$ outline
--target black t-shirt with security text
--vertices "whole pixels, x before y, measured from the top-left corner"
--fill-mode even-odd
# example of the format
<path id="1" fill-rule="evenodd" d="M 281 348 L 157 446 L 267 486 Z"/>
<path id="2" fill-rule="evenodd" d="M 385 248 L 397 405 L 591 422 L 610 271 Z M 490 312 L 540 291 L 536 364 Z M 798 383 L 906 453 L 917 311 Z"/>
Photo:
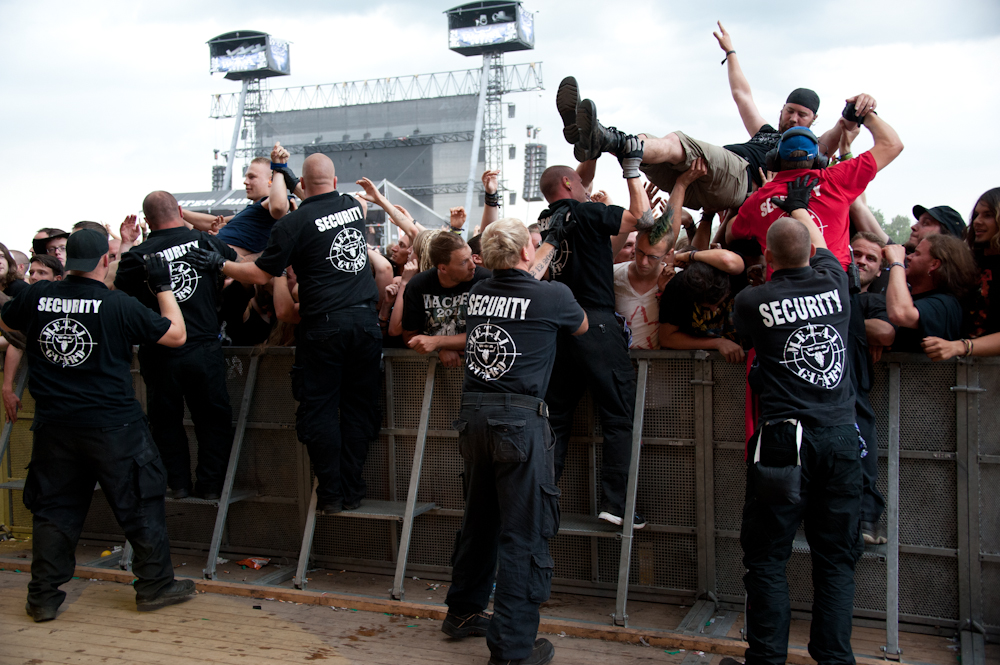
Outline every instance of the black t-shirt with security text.
<path id="1" fill-rule="evenodd" d="M 855 395 L 851 380 L 847 346 L 850 310 L 847 276 L 838 259 L 826 249 L 818 249 L 809 266 L 775 271 L 770 281 L 758 287 L 746 288 L 736 297 L 734 318 L 738 333 L 751 340 L 760 366 L 762 383 L 760 401 L 764 421 L 797 419 L 810 426 L 828 426 L 853 424 Z"/>
<path id="2" fill-rule="evenodd" d="M 168 331 L 170 322 L 123 292 L 110 290 L 100 281 L 71 275 L 59 282 L 42 281 L 32 285 L 19 296 L 5 304 L 0 315 L 7 326 L 26 333 L 30 391 L 35 401 L 35 422 L 86 427 L 111 427 L 124 425 L 143 417 L 143 411 L 134 394 L 131 367 L 133 345 L 155 343 Z"/>
<path id="3" fill-rule="evenodd" d="M 403 313 L 401 323 L 403 330 L 431 336 L 460 334 L 466 332 L 466 310 L 469 292 L 473 285 L 491 276 L 490 271 L 477 265 L 472 280 L 447 288 L 441 285 L 436 266 L 414 276 L 406 286 L 403 296 Z"/>
<path id="4" fill-rule="evenodd" d="M 145 241 L 124 254 L 121 258 L 115 280 L 115 288 L 133 296 L 156 313 L 160 311 L 157 299 L 146 282 L 144 255 L 159 255 L 170 264 L 172 290 L 184 317 L 187 333 L 187 343 L 179 349 L 159 347 L 164 353 L 181 352 L 184 348 L 219 339 L 220 326 L 219 311 L 221 304 L 221 280 L 217 273 L 196 270 L 183 257 L 196 247 L 220 252 L 227 260 L 235 261 L 237 256 L 235 251 L 215 236 L 183 227 L 153 230 Z"/>
<path id="5" fill-rule="evenodd" d="M 560 215 L 566 214 L 564 223 L 576 222 L 575 227 L 553 254 L 549 269 L 553 280 L 566 284 L 582 307 L 613 311 L 615 307 L 613 260 L 611 237 L 619 234 L 624 211 L 622 207 L 593 202 L 581 202 L 571 199 L 563 199 L 553 203 L 539 215 L 538 222 L 544 240 L 551 223 Z"/>
<path id="6" fill-rule="evenodd" d="M 277 277 L 290 265 L 294 268 L 299 283 L 300 314 L 307 325 L 310 317 L 358 305 L 376 304 L 378 295 L 368 258 L 368 249 L 365 239 L 365 218 L 363 210 L 355 198 L 334 191 L 305 198 L 299 208 L 279 220 L 272 228 L 269 242 L 261 257 L 256 260 L 256 266 Z"/>
<path id="7" fill-rule="evenodd" d="M 583 322 L 585 314 L 567 287 L 556 282 L 540 282 L 521 270 L 496 270 L 492 277 L 474 284 L 469 294 L 466 343 L 464 392 L 510 393 L 542 398 L 546 393 L 555 357 L 557 331 L 575 332 Z"/>

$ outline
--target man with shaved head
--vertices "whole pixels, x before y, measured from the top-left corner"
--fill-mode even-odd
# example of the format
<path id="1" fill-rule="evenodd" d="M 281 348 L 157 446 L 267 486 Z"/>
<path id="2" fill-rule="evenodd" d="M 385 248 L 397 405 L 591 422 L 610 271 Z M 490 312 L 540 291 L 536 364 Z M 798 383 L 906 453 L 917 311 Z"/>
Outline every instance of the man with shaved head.
<path id="1" fill-rule="evenodd" d="M 221 496 L 232 443 L 232 414 L 226 383 L 226 367 L 220 337 L 221 281 L 217 272 L 196 268 L 183 258 L 192 248 L 199 247 L 216 251 L 229 260 L 236 260 L 237 254 L 219 238 L 204 232 L 187 228 L 182 218 L 182 212 L 174 196 L 164 191 L 153 191 L 143 200 L 143 213 L 151 229 L 149 237 L 121 257 L 114 283 L 115 288 L 130 294 L 155 312 L 159 312 L 158 300 L 145 284 L 146 262 L 149 256 L 161 256 L 169 265 L 173 292 L 187 323 L 187 342 L 178 348 L 169 348 L 147 343 L 139 348 L 140 369 L 146 385 L 147 411 L 151 433 L 166 467 L 169 498 L 182 499 L 193 492 L 203 499 L 218 500 Z M 183 422 L 185 400 L 190 411 L 198 443 L 198 461 L 194 486 L 191 482 L 189 445 Z"/>
<path id="2" fill-rule="evenodd" d="M 598 518 L 619 526 L 627 519 L 638 529 L 646 525 L 640 515 L 625 515 L 625 497 L 632 442 L 632 427 L 636 385 L 623 323 L 615 314 L 613 258 L 621 249 L 632 231 L 652 228 L 653 220 L 647 195 L 640 182 L 639 167 L 643 152 L 642 141 L 629 136 L 619 157 L 630 194 L 630 209 L 591 201 L 577 171 L 566 166 L 552 166 L 541 175 L 540 188 L 550 207 L 539 215 L 538 221 L 546 245 L 552 245 L 551 234 L 571 230 L 554 243 L 556 249 L 547 256 L 552 278 L 567 285 L 586 312 L 591 325 L 589 332 L 579 336 L 559 334 L 552 380 L 545 396 L 551 415 L 550 422 L 555 438 L 555 477 L 557 482 L 564 468 L 575 409 L 585 390 L 589 389 L 599 411 L 603 433 L 601 481 L 602 490 Z"/>
<path id="3" fill-rule="evenodd" d="M 850 641 L 855 566 L 864 548 L 861 538 L 862 458 L 867 454 L 855 424 L 854 395 L 847 348 L 850 307 L 847 276 L 806 208 L 816 181 L 808 174 L 787 184 L 787 198 L 770 200 L 787 214 L 772 223 L 767 232 L 765 258 L 774 271 L 770 282 L 743 290 L 736 298 L 735 321 L 738 333 L 751 340 L 758 356 L 750 378 L 760 396 L 761 423 L 747 445 L 747 488 L 741 533 L 748 598 L 746 663 L 783 663 L 787 654 L 790 608 L 785 568 L 799 524 L 804 520 L 806 536 L 811 549 L 814 590 L 813 621 L 808 653 L 821 663 L 854 663 Z"/>
<path id="4" fill-rule="evenodd" d="M 292 392 L 299 405 L 296 415 L 297 438 L 307 446 L 318 482 L 317 505 L 322 514 L 334 514 L 360 506 L 366 490 L 362 474 L 369 441 L 377 435 L 380 423 L 379 407 L 381 335 L 376 308 L 378 292 L 369 264 L 365 233 L 366 201 L 338 193 L 334 164 L 326 155 L 316 153 L 305 158 L 300 181 L 305 197 L 300 207 L 274 223 L 266 250 L 254 263 L 237 263 L 216 252 L 196 249 L 188 256 L 196 266 L 224 274 L 244 283 L 266 284 L 273 277 L 281 281 L 290 265 L 298 278 L 301 322 L 296 329 L 296 357 L 292 372 Z"/>

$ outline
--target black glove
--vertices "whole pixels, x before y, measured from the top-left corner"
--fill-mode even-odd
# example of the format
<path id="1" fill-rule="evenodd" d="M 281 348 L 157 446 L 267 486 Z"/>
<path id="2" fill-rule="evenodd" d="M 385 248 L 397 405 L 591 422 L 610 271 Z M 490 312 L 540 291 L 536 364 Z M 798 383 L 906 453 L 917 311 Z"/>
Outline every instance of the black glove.
<path id="1" fill-rule="evenodd" d="M 812 188 L 818 183 L 818 179 L 808 175 L 804 175 L 787 184 L 787 197 L 783 200 L 776 197 L 771 197 L 771 203 L 780 208 L 787 213 L 791 214 L 794 210 L 801 209 L 807 209 L 810 198 Z"/>
<path id="2" fill-rule="evenodd" d="M 288 165 L 278 166 L 272 163 L 272 172 L 281 174 L 285 181 L 288 194 L 293 194 L 296 186 L 298 183 L 298 179 L 291 168 Z"/>
<path id="3" fill-rule="evenodd" d="M 184 260 L 197 270 L 213 273 L 221 273 L 224 264 L 226 260 L 221 254 L 215 251 L 196 247 L 183 256 Z"/>
<path id="4" fill-rule="evenodd" d="M 855 102 L 851 102 L 847 103 L 842 113 L 843 118 L 849 122 L 853 122 L 859 125 L 864 125 L 864 117 L 856 114 Z"/>
<path id="5" fill-rule="evenodd" d="M 554 214 L 553 213 L 542 244 L 547 243 L 558 249 L 563 241 L 571 234 L 576 224 L 576 219 L 566 220 L 569 216 L 569 210 Z"/>
<path id="6" fill-rule="evenodd" d="M 172 284 L 170 268 L 170 264 L 163 257 L 156 255 L 143 255 L 147 276 L 147 284 L 154 293 L 158 293 L 172 290 Z"/>
<path id="7" fill-rule="evenodd" d="M 639 168 L 642 161 L 644 150 L 644 141 L 639 140 L 637 136 L 631 135 L 625 137 L 624 146 L 623 150 L 617 156 L 623 169 L 623 178 L 628 179 L 640 177 Z"/>

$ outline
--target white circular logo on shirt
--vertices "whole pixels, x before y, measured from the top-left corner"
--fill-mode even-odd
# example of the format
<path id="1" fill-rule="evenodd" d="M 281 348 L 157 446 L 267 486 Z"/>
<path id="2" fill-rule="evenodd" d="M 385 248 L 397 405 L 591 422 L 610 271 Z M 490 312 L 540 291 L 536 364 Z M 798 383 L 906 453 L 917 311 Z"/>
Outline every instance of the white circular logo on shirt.
<path id="1" fill-rule="evenodd" d="M 568 241 L 563 239 L 558 246 L 554 248 L 549 267 L 550 272 L 553 277 L 559 275 L 568 262 L 569 257 L 571 253 L 569 246 Z"/>
<path id="2" fill-rule="evenodd" d="M 509 371 L 518 355 L 514 341 L 507 331 L 497 325 L 487 322 L 477 326 L 468 334 L 467 349 L 467 367 L 474 375 L 483 380 L 490 381 L 497 380 Z"/>
<path id="3" fill-rule="evenodd" d="M 364 269 L 367 264 L 367 246 L 361 232 L 353 228 L 344 228 L 334 239 L 330 249 L 329 260 L 339 270 L 346 272 L 357 273 Z"/>
<path id="4" fill-rule="evenodd" d="M 836 328 L 825 324 L 809 324 L 799 328 L 791 333 L 785 343 L 783 364 L 803 380 L 826 389 L 832 389 L 839 385 L 845 371 L 846 350 L 844 342 Z"/>
<path id="5" fill-rule="evenodd" d="M 190 298 L 196 290 L 201 277 L 195 269 L 187 262 L 178 260 L 170 263 L 171 287 L 177 302 L 183 302 Z"/>
<path id="6" fill-rule="evenodd" d="M 46 359 L 55 364 L 65 367 L 70 367 L 80 365 L 88 359 L 95 345 L 89 332 L 85 326 L 74 319 L 66 317 L 53 320 L 44 326 L 39 333 L 39 344 L 42 352 Z"/>

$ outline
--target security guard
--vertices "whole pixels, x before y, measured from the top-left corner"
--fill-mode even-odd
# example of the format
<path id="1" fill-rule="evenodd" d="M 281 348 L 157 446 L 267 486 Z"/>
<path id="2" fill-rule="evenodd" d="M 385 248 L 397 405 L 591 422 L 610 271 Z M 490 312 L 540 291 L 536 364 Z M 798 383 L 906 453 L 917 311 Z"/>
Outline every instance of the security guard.
<path id="1" fill-rule="evenodd" d="M 494 276 L 475 284 L 470 291 L 467 319 L 466 367 L 460 418 L 456 423 L 459 434 L 459 449 L 465 463 L 466 509 L 455 555 L 451 587 L 446 600 L 449 610 L 441 630 L 455 638 L 486 634 L 492 663 L 548 663 L 555 653 L 549 641 L 536 638 L 540 603 L 548 600 L 553 564 L 547 541 L 559 531 L 559 490 L 555 483 L 553 446 L 543 397 L 552 372 L 558 331 L 580 336 L 588 330 L 587 316 L 565 284 L 538 281 L 527 272 L 535 259 L 535 247 L 522 221 L 510 217 L 492 223 L 482 235 L 482 257 Z M 485 613 L 496 572 L 496 586 L 492 619 Z M 562 237 L 548 234 L 554 243 Z"/>
<path id="2" fill-rule="evenodd" d="M 221 285 L 218 273 L 196 269 L 182 258 L 193 247 L 211 248 L 230 260 L 237 260 L 236 252 L 217 237 L 185 227 L 176 199 L 166 191 L 153 191 L 143 200 L 143 213 L 152 230 L 147 240 L 133 248 L 121 258 L 114 285 L 158 313 L 158 301 L 145 282 L 144 256 L 153 255 L 166 259 L 170 266 L 173 292 L 185 319 L 188 334 L 186 343 L 178 349 L 163 348 L 154 343 L 142 345 L 139 350 L 140 369 L 147 388 L 147 411 L 152 435 L 167 469 L 169 496 L 178 499 L 187 497 L 191 492 L 190 453 L 183 421 L 185 399 L 190 411 L 198 443 L 195 493 L 203 499 L 218 500 L 222 490 L 232 444 L 232 415 L 226 383 L 226 367 L 219 334 L 220 327 Z"/>
<path id="3" fill-rule="evenodd" d="M 327 156 L 316 153 L 304 159 L 301 181 L 306 197 L 298 209 L 275 223 L 266 249 L 255 263 L 235 263 L 217 252 L 196 248 L 187 256 L 194 267 L 219 272 L 245 283 L 265 284 L 274 277 L 281 279 L 288 265 L 293 266 L 299 285 L 301 323 L 296 328 L 296 358 L 292 373 L 292 394 L 297 401 L 296 428 L 299 440 L 307 446 L 318 482 L 318 509 L 326 515 L 358 507 L 367 490 L 362 474 L 369 441 L 376 437 L 380 423 L 379 396 L 380 385 L 381 333 L 376 310 L 377 290 L 369 263 L 365 234 L 366 203 L 362 200 L 337 193 L 334 165 Z"/>
<path id="4" fill-rule="evenodd" d="M 774 271 L 771 281 L 736 295 L 735 322 L 739 333 L 753 342 L 759 364 L 760 400 L 763 424 L 748 445 L 747 487 L 741 532 L 748 603 L 746 664 L 785 663 L 791 610 L 785 569 L 797 529 L 803 520 L 812 558 L 814 597 L 809 654 L 820 663 L 854 663 L 850 640 L 855 566 L 863 550 L 860 529 L 862 472 L 847 345 L 850 311 L 847 275 L 807 211 L 812 183 L 809 174 L 787 184 L 787 199 L 770 201 L 795 217 L 775 220 L 767 231 L 765 257 Z"/>
<path id="5" fill-rule="evenodd" d="M 123 293 L 108 290 L 103 281 L 109 265 L 107 236 L 86 228 L 71 235 L 67 241 L 66 279 L 59 282 L 38 281 L 5 305 L 0 313 L 0 327 L 26 332 L 31 394 L 35 400 L 32 457 L 23 495 L 24 504 L 33 514 L 33 555 L 26 611 L 37 622 L 54 619 L 66 593 L 57 588 L 74 576 L 76 545 L 93 496 L 95 482 L 99 482 L 118 522 L 135 551 L 134 567 L 137 610 L 152 610 L 189 599 L 194 592 L 193 580 L 174 580 L 166 531 L 164 497 L 167 476 L 148 429 L 140 404 L 135 399 L 130 371 L 133 343 L 156 343 L 175 348 L 185 344 L 185 323 L 172 291 L 168 265 L 155 256 L 147 262 L 149 288 L 156 293 L 162 317 Z"/>

